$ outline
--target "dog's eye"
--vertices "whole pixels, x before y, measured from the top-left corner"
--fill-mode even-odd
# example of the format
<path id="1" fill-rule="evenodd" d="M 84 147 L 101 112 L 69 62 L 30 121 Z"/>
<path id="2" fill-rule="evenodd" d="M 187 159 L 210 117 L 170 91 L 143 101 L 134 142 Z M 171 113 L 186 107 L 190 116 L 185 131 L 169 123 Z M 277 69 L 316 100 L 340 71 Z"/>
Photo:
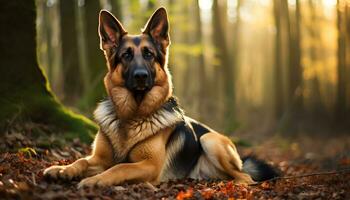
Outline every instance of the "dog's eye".
<path id="1" fill-rule="evenodd" d="M 152 59 L 153 57 L 153 53 L 146 48 L 143 52 L 143 57 L 148 60 Z"/>
<path id="2" fill-rule="evenodd" d="M 122 58 L 128 61 L 132 59 L 133 57 L 133 55 L 131 51 L 128 51 L 122 54 Z"/>

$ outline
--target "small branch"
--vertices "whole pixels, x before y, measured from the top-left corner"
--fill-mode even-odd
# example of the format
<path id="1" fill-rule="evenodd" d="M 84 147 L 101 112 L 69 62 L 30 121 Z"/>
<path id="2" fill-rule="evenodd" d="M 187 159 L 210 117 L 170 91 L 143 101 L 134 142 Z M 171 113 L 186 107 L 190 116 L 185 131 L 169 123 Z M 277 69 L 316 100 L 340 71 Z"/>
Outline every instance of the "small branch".
<path id="1" fill-rule="evenodd" d="M 307 174 L 305 174 L 293 176 L 276 177 L 268 180 L 259 182 L 252 184 L 248 185 L 250 186 L 254 186 L 259 185 L 264 182 L 271 182 L 277 180 L 290 179 L 303 178 L 313 176 L 330 175 L 339 174 L 350 173 L 350 168 L 346 169 L 340 170 L 337 171 L 325 172 L 319 172 Z"/>
<path id="2" fill-rule="evenodd" d="M 35 186 L 37 185 L 35 175 L 36 174 L 32 173 L 32 181 Z"/>

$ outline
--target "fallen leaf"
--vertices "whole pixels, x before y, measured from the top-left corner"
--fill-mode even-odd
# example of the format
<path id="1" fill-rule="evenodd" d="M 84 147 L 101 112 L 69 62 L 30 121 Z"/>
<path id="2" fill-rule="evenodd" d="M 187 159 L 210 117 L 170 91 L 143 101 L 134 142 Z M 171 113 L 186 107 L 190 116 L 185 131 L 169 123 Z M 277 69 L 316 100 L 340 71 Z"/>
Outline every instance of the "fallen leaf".
<path id="1" fill-rule="evenodd" d="M 193 195 L 193 188 L 190 188 L 185 191 L 187 192 L 181 191 L 179 192 L 176 197 L 177 200 L 183 200 L 189 198 L 191 198 Z"/>
<path id="2" fill-rule="evenodd" d="M 206 199 L 211 199 L 213 196 L 215 192 L 216 191 L 210 188 L 206 188 L 200 191 L 200 192 L 203 198 Z"/>
<path id="3" fill-rule="evenodd" d="M 264 182 L 260 185 L 262 189 L 267 190 L 271 188 L 270 184 L 268 182 Z"/>

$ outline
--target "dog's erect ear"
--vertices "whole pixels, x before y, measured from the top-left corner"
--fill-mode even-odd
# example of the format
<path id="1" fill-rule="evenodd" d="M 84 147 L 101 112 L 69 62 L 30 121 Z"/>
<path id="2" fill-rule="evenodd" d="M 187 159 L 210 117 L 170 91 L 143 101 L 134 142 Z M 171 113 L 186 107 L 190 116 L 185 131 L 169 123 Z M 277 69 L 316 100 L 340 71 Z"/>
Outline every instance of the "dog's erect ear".
<path id="1" fill-rule="evenodd" d="M 158 44 L 162 45 L 163 48 L 165 48 L 169 45 L 170 41 L 169 34 L 169 24 L 166 10 L 164 7 L 160 7 L 160 8 L 156 10 L 154 14 L 151 16 L 146 25 L 143 31 L 144 34 L 149 34 Z"/>
<path id="2" fill-rule="evenodd" d="M 121 23 L 109 12 L 105 10 L 101 10 L 99 16 L 99 25 L 98 30 L 100 38 L 100 46 L 101 50 L 106 50 L 119 45 L 119 43 L 123 35 L 127 34 L 127 32 L 123 27 Z"/>

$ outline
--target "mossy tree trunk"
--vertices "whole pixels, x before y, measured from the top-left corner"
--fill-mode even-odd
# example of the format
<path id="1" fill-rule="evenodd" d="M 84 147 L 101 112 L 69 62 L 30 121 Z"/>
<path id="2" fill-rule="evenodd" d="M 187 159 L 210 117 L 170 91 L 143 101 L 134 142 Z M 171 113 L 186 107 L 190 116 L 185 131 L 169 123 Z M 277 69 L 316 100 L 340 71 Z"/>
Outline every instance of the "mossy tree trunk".
<path id="1" fill-rule="evenodd" d="M 35 24 L 36 18 L 36 9 L 34 0 L 12 0 L 10 1 L 1 1 L 0 6 L 0 23 L 2 27 L 0 34 L 1 59 L 0 72 L 1 76 L 0 83 L 0 129 L 2 134 L 8 128 L 10 122 L 16 121 L 22 123 L 26 121 L 36 122 L 49 125 L 54 131 L 69 134 L 74 134 L 87 142 L 96 130 L 95 124 L 82 116 L 74 114 L 59 103 L 50 90 L 48 83 L 41 69 L 38 64 L 36 49 L 36 28 Z"/>

